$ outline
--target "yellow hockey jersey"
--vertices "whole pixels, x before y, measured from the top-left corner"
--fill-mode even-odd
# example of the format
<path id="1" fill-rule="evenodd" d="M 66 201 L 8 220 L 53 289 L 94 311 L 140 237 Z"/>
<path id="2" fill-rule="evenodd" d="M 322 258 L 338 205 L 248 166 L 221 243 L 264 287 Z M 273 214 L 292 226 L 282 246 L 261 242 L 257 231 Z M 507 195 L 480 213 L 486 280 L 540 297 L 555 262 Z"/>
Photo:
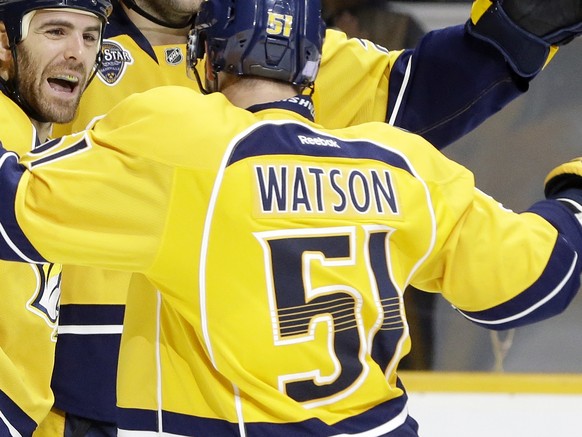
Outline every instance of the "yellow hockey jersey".
<path id="1" fill-rule="evenodd" d="M 21 253 L 61 262 L 140 272 L 155 285 L 154 300 L 130 291 L 120 360 L 118 398 L 120 432 L 160 432 L 180 436 L 280 436 L 389 435 L 415 436 L 415 425 L 408 419 L 405 393 L 396 375 L 397 363 L 410 347 L 402 294 L 407 285 L 439 292 L 473 321 L 502 329 L 555 313 L 579 288 L 578 248 L 537 213 L 513 214 L 475 188 L 472 173 L 447 159 L 421 138 L 378 122 L 330 131 L 309 122 L 310 102 L 303 96 L 246 111 L 232 106 L 220 93 L 205 97 L 184 87 L 164 87 L 128 98 L 86 132 L 50 142 L 23 157 L 20 165 L 12 154 L 3 152 L 0 179 L 1 210 L 14 211 L 16 219 L 0 215 L 9 232 L 0 243 L 0 257 L 11 258 Z M 151 351 L 157 354 L 142 362 L 125 359 Z"/>
<path id="2" fill-rule="evenodd" d="M 124 306 L 129 284 L 147 286 L 145 292 L 153 296 L 151 285 L 127 272 L 111 271 L 67 264 L 63 269 L 62 293 L 58 341 L 52 383 L 57 408 L 76 415 L 101 421 L 115 422 L 115 384 L 120 337 L 123 330 Z M 53 138 L 85 129 L 95 117 L 105 113 L 126 96 L 163 85 L 177 85 L 189 87 L 198 93 L 198 86 L 186 73 L 185 59 L 186 45 L 150 46 L 128 21 L 122 10 L 117 10 L 107 28 L 103 48 L 103 62 L 94 80 L 84 93 L 74 120 L 66 125 L 54 125 Z M 385 121 L 387 108 L 388 78 L 392 64 L 401 51 L 390 52 L 367 41 L 349 39 L 341 32 L 330 29 L 327 33 L 323 59 L 315 95 L 315 104 L 324 124 L 337 127 L 372 120 Z M 142 352 L 139 361 L 147 361 L 156 351 Z M 202 73 L 205 67 L 202 63 L 199 68 Z"/>
<path id="3" fill-rule="evenodd" d="M 53 396 L 49 386 L 53 367 L 60 288 L 61 269 L 59 265 L 0 261 L 0 278 L 3 302 L 0 318 L 0 435 L 15 436 L 29 436 L 39 423 L 47 414 L 53 402 Z M 0 141 L 18 153 L 25 154 L 37 145 L 36 131 L 25 113 L 10 99 L 0 91 Z"/>

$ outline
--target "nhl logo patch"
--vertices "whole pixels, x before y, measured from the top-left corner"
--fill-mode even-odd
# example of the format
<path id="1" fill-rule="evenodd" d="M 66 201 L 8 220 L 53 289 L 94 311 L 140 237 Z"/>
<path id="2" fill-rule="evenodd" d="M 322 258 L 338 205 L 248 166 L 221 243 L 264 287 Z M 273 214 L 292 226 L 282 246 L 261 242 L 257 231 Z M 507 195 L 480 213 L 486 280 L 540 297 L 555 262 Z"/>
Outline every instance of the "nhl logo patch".
<path id="1" fill-rule="evenodd" d="M 176 65 L 180 64 L 183 60 L 184 57 L 181 48 L 177 47 L 173 47 L 175 48 L 169 48 L 165 49 L 165 58 L 167 63 L 171 65 Z"/>
<path id="2" fill-rule="evenodd" d="M 104 40 L 102 48 L 102 62 L 97 75 L 106 85 L 113 86 L 122 78 L 128 65 L 132 65 L 134 61 L 131 55 L 131 53 L 118 43 L 112 40 Z"/>

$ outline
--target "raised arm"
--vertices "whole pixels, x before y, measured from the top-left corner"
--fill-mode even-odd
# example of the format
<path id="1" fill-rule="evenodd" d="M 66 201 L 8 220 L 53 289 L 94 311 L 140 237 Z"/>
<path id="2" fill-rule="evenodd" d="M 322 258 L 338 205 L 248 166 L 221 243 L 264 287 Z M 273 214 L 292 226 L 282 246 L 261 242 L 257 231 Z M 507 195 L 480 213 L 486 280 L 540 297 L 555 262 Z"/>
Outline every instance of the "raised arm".
<path id="1" fill-rule="evenodd" d="M 436 261 L 442 264 L 433 272 L 442 272 L 442 278 L 433 283 L 417 284 L 426 289 L 442 289 L 443 294 L 466 318 L 487 329 L 504 330 L 529 324 L 555 316 L 566 309 L 580 288 L 580 276 L 582 272 L 582 157 L 557 167 L 546 179 L 546 200 L 539 201 L 520 215 L 499 207 L 495 200 L 477 191 L 472 203 L 454 224 L 454 230 L 447 239 L 441 258 Z"/>
<path id="2" fill-rule="evenodd" d="M 569 42 L 582 31 L 582 0 L 476 0 L 473 4 L 471 16 L 465 26 L 457 26 L 431 32 L 424 36 L 414 50 L 407 50 L 397 60 L 391 71 L 387 118 L 388 122 L 422 135 L 439 148 L 443 148 L 473 129 L 528 89 L 530 82 L 551 59 L 559 47 Z"/>

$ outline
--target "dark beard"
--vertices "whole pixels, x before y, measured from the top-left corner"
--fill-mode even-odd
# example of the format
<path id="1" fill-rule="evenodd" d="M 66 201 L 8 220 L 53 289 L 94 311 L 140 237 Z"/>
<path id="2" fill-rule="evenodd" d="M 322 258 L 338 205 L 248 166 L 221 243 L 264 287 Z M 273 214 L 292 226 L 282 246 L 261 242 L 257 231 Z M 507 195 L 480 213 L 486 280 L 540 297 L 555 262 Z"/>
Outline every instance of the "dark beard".
<path id="1" fill-rule="evenodd" d="M 81 94 L 73 101 L 67 101 L 51 100 L 42 94 L 41 82 L 46 79 L 42 77 L 43 72 L 39 72 L 39 67 L 35 65 L 32 55 L 24 46 L 21 45 L 17 48 L 18 54 L 17 60 L 18 64 L 17 78 L 18 82 L 18 91 L 22 99 L 44 120 L 55 123 L 67 123 L 73 120 L 80 100 Z M 83 72 L 83 77 L 87 76 L 81 64 L 73 69 Z"/>

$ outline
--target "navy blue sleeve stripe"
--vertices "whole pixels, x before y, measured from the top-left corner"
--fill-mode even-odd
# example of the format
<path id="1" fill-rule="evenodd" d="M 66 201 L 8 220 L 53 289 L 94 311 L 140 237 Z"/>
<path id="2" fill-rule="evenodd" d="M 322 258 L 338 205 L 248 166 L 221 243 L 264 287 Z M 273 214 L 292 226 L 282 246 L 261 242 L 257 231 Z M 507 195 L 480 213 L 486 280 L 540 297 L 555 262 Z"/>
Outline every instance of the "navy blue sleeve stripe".
<path id="1" fill-rule="evenodd" d="M 37 426 L 33 419 L 28 416 L 19 406 L 2 391 L 0 389 L 0 412 L 2 412 L 0 419 L 0 435 L 5 435 L 4 432 L 8 431 L 10 435 L 20 435 L 24 436 L 31 435 Z M 20 434 L 14 434 L 15 431 Z"/>
<path id="2" fill-rule="evenodd" d="M 92 304 L 88 305 L 76 304 L 65 304 L 60 306 L 59 315 L 59 325 L 123 325 L 125 306 L 112 304 L 104 305 Z"/>
<path id="3" fill-rule="evenodd" d="M 404 434 L 397 431 L 404 425 L 408 425 L 408 429 L 417 430 L 417 424 L 408 416 L 407 395 L 403 395 L 376 406 L 360 414 L 330 425 L 317 418 L 311 418 L 301 422 L 285 423 L 247 422 L 243 424 L 234 423 L 218 419 L 189 416 L 163 410 L 160 418 L 156 411 L 118 408 L 118 426 L 120 430 L 128 431 L 155 432 L 162 428 L 165 432 L 176 436 L 193 437 L 199 434 L 199 430 L 204 430 L 205 434 L 215 436 L 238 435 L 238 430 L 242 424 L 249 435 L 253 435 L 285 437 L 295 437 L 299 435 L 338 436 L 379 436 L 392 435 L 396 436 L 413 435 L 408 432 Z"/>
<path id="4" fill-rule="evenodd" d="M 0 146 L 0 197 L 2 200 L 2 208 L 0 208 L 0 258 L 10 261 L 22 261 L 30 263 L 43 263 L 48 262 L 34 248 L 22 231 L 17 222 L 15 212 L 15 201 L 18 184 L 25 170 L 25 168 L 18 163 L 18 155 L 12 152 L 8 152 Z"/>
<path id="5" fill-rule="evenodd" d="M 552 256 L 552 260 L 540 278 L 530 287 L 522 292 L 515 298 L 488 310 L 474 312 L 458 311 L 465 317 L 475 323 L 490 329 L 504 330 L 533 323 L 551 317 L 560 313 L 565 309 L 577 292 L 579 285 L 578 255 L 574 253 L 569 262 L 565 260 L 563 255 Z M 556 270 L 564 270 L 564 266 L 568 269 L 558 276 Z M 552 286 L 554 281 L 560 281 Z"/>
<path id="6" fill-rule="evenodd" d="M 476 312 L 466 312 L 460 311 L 465 317 L 474 322 L 490 329 L 507 329 L 532 323 L 551 317 L 560 313 L 564 310 L 576 294 L 580 286 L 580 276 L 582 269 L 582 260 L 579 255 L 582 251 L 582 229 L 581 224 L 576 215 L 579 211 L 556 200 L 544 200 L 533 205 L 528 211 L 541 216 L 553 225 L 559 233 L 553 252 L 543 273 L 534 284 L 513 299 L 498 306 L 484 311 Z"/>
<path id="7" fill-rule="evenodd" d="M 567 199 L 561 200 L 546 200 L 538 202 L 531 207 L 528 211 L 535 213 L 541 216 L 551 223 L 568 241 L 577 253 L 582 253 L 582 226 L 576 215 L 576 211 L 570 207 L 561 202 Z M 570 203 L 578 199 L 569 199 Z"/>

